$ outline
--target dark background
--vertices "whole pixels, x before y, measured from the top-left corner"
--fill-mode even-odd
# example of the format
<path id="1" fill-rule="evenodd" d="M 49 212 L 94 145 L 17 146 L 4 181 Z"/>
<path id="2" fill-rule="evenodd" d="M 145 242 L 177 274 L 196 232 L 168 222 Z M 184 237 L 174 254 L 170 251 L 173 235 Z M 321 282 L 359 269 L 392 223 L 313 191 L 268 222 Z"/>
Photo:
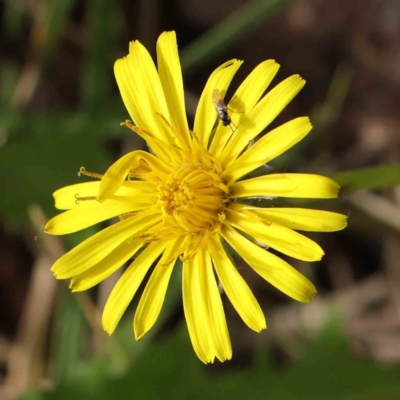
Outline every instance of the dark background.
<path id="1" fill-rule="evenodd" d="M 4 0 L 0 2 L 0 272 L 0 399 L 96 399 L 127 398 L 150 399 L 224 399 L 400 399 L 400 244 L 400 190 L 400 120 L 400 0 L 225 0 L 138 0 Z M 128 40 L 139 39 L 154 56 L 157 36 L 165 30 L 176 30 L 183 69 L 188 116 L 192 121 L 197 102 L 208 76 L 217 66 L 234 57 L 246 61 L 232 83 L 234 89 L 260 61 L 271 58 L 282 65 L 275 83 L 297 72 L 308 82 L 305 87 L 274 124 L 302 115 L 310 115 L 314 128 L 307 139 L 272 163 L 273 168 L 333 176 L 344 187 L 339 200 L 307 204 L 349 214 L 349 227 L 343 232 L 313 235 L 327 253 L 321 263 L 290 262 L 314 281 L 319 293 L 309 306 L 287 300 L 238 261 L 238 267 L 255 293 L 267 317 L 268 329 L 257 335 L 246 328 L 227 301 L 225 305 L 234 353 L 232 361 L 204 367 L 192 351 L 182 312 L 179 267 L 173 278 L 159 322 L 141 343 L 134 342 L 132 327 L 134 303 L 111 339 L 102 332 L 100 314 L 118 273 L 89 293 L 70 294 L 65 283 L 56 281 L 48 270 L 55 259 L 99 227 L 60 239 L 43 234 L 44 223 L 57 213 L 52 204 L 52 192 L 61 186 L 78 182 L 77 172 L 81 166 L 101 174 L 120 154 L 143 145 L 136 137 L 118 124 L 129 117 L 119 96 L 112 69 L 114 61 L 128 52 Z"/>

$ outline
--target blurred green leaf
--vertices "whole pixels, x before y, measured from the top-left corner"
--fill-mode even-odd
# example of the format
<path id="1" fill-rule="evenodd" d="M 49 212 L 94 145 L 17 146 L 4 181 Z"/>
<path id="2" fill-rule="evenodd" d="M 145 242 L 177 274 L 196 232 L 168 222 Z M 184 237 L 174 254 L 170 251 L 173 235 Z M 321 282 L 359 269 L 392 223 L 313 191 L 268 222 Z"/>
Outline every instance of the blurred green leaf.
<path id="1" fill-rule="evenodd" d="M 74 5 L 75 1 L 71 0 L 48 0 L 43 3 L 44 9 L 44 14 L 42 17 L 46 25 L 45 40 L 44 46 L 41 49 L 41 62 L 45 63 L 49 61 L 57 48 L 63 32 L 66 32 L 66 25 L 70 17 L 71 10 Z"/>
<path id="2" fill-rule="evenodd" d="M 85 332 L 86 323 L 83 315 L 72 293 L 63 285 L 60 290 L 62 298 L 58 303 L 56 313 L 55 330 L 53 336 L 54 340 L 52 348 L 52 362 L 51 375 L 57 385 L 70 381 L 76 376 L 76 367 L 82 357 L 84 345 L 84 341 L 86 337 Z"/>
<path id="3" fill-rule="evenodd" d="M 2 62 L 0 73 L 1 73 L 0 78 L 0 86 L 1 90 L 0 95 L 0 103 L 3 108 L 7 108 L 11 102 L 12 96 L 17 85 L 18 80 L 19 76 L 19 68 L 18 64 L 12 61 L 7 62 Z"/>
<path id="4" fill-rule="evenodd" d="M 21 32 L 22 24 L 23 21 L 24 5 L 22 2 L 10 1 L 6 1 L 2 3 L 4 8 L 3 14 L 4 32 L 7 36 L 14 38 Z"/>
<path id="5" fill-rule="evenodd" d="M 0 184 L 3 190 L 0 200 L 0 213 L 10 221 L 19 222 L 25 220 L 27 206 L 32 203 L 38 203 L 43 207 L 46 214 L 55 215 L 56 211 L 53 205 L 52 192 L 65 185 L 83 182 L 83 178 L 78 178 L 77 173 L 82 165 L 89 170 L 103 173 L 111 163 L 99 131 L 105 127 L 98 127 L 98 121 L 83 114 L 78 114 L 61 119 L 57 114 L 41 115 L 30 115 L 24 114 L 23 118 L 16 113 L 9 116 L 0 116 L 0 123 L 8 134 L 7 142 L 0 148 Z"/>
<path id="6" fill-rule="evenodd" d="M 104 367 L 93 368 L 91 377 L 84 376 L 72 383 L 60 386 L 52 394 L 43 395 L 42 399 L 63 400 L 82 398 L 86 400 L 100 400 L 134 398 L 150 400 L 155 399 L 172 399 L 176 400 L 199 399 L 219 400 L 223 399 L 282 400 L 308 399 L 341 400 L 375 400 L 379 398 L 387 400 L 397 400 L 400 389 L 399 367 L 383 368 L 371 362 L 356 359 L 348 353 L 344 334 L 339 319 L 334 315 L 323 329 L 308 345 L 303 357 L 290 367 L 278 370 L 272 366 L 267 349 L 260 349 L 253 366 L 245 369 L 232 369 L 222 372 L 210 371 L 211 366 L 206 367 L 196 358 L 190 343 L 186 327 L 182 325 L 180 329 L 166 338 L 157 341 L 144 353 L 140 354 L 135 363 L 124 377 L 115 379 L 104 375 Z"/>
<path id="7" fill-rule="evenodd" d="M 21 396 L 20 398 L 24 400 L 42 400 L 46 397 L 45 396 L 39 389 L 33 389 Z"/>
<path id="8" fill-rule="evenodd" d="M 243 38 L 243 35 L 257 28 L 259 24 L 283 10 L 290 4 L 291 0 L 254 0 L 246 3 L 236 11 L 232 12 L 229 16 L 208 30 L 200 37 L 182 50 L 180 54 L 182 69 L 187 73 L 191 73 L 196 69 L 201 67 L 205 62 L 216 54 L 236 43 Z"/>
<path id="9" fill-rule="evenodd" d="M 113 76 L 112 65 L 114 61 L 110 56 L 115 47 L 121 26 L 119 18 L 119 8 L 114 0 L 90 0 L 88 3 L 88 22 L 87 26 L 88 32 L 88 42 L 84 52 L 85 58 L 83 64 L 81 83 L 81 101 L 84 108 L 93 112 L 98 112 L 98 107 L 102 105 L 109 96 L 113 82 Z"/>
<path id="10" fill-rule="evenodd" d="M 359 190 L 367 190 L 380 189 L 400 185 L 400 164 L 391 164 L 368 168 L 338 173 L 331 177 L 341 185 L 341 193 L 351 192 Z"/>
<path id="11" fill-rule="evenodd" d="M 354 69 L 345 63 L 341 63 L 337 67 L 334 73 L 327 92 L 325 100 L 312 111 L 311 118 L 314 126 L 312 135 L 319 135 L 319 147 L 328 150 L 332 148 L 334 137 L 333 132 L 329 132 L 329 130 L 337 121 L 340 117 L 346 97 L 347 97 L 354 74 Z M 327 138 L 327 133 L 329 134 Z"/>

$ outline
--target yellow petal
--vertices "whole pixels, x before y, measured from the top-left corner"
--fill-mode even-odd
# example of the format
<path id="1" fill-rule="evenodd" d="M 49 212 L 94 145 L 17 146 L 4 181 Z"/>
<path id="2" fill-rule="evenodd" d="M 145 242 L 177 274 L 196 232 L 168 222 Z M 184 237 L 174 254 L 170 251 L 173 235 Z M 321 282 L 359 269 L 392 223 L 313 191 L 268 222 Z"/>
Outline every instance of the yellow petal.
<path id="1" fill-rule="evenodd" d="M 57 190 L 53 194 L 55 201 L 55 208 L 62 210 L 68 210 L 75 207 L 80 203 L 76 199 L 77 196 L 82 197 L 96 196 L 100 185 L 100 181 L 94 181 L 92 182 L 86 182 L 67 186 Z"/>
<path id="2" fill-rule="evenodd" d="M 279 65 L 273 60 L 268 60 L 259 64 L 247 77 L 239 87 L 228 104 L 229 114 L 235 126 L 239 126 L 242 121 L 248 113 L 252 110 L 263 94 L 276 74 L 279 69 Z M 219 122 L 209 151 L 218 158 L 232 134 L 232 130 L 230 126 L 225 127 Z"/>
<path id="3" fill-rule="evenodd" d="M 278 257 L 262 249 L 245 238 L 232 228 L 225 225 L 222 232 L 224 238 L 234 249 L 260 276 L 287 295 L 300 302 L 309 302 L 314 297 L 316 290 L 313 284 L 309 280 L 287 263 Z"/>
<path id="4" fill-rule="evenodd" d="M 205 251 L 201 249 L 194 257 L 190 273 L 190 280 L 192 284 L 193 306 L 185 305 L 187 312 L 189 330 L 192 343 L 196 353 L 200 354 L 199 358 L 205 363 L 212 362 L 216 356 L 221 362 L 231 358 L 232 354 L 232 350 L 221 299 L 212 266 L 210 255 Z M 209 351 L 208 359 L 207 355 Z"/>
<path id="5" fill-rule="evenodd" d="M 225 170 L 222 176 L 224 180 L 228 185 L 243 176 L 277 157 L 293 146 L 305 137 L 312 128 L 311 124 L 308 117 L 300 117 L 286 123 L 266 134 L 252 146 L 248 149 L 232 164 Z"/>
<path id="6" fill-rule="evenodd" d="M 152 327 L 156 321 L 158 317 L 162 307 L 170 278 L 176 261 L 176 256 L 174 256 L 181 245 L 181 238 L 169 242 L 167 247 L 162 257 L 155 268 L 148 282 L 139 302 L 134 320 L 134 330 L 136 340 L 140 340 Z"/>
<path id="7" fill-rule="evenodd" d="M 225 168 L 235 161 L 237 157 L 253 138 L 257 136 L 262 130 L 266 128 L 298 93 L 306 82 L 298 75 L 293 75 L 279 84 L 263 97 L 246 117 L 234 133 L 231 139 L 221 154 L 220 162 Z"/>
<path id="8" fill-rule="evenodd" d="M 276 196 L 281 197 L 304 198 L 335 198 L 338 196 L 339 186 L 336 182 L 329 178 L 323 176 L 310 174 L 270 174 L 272 175 L 263 176 L 242 181 L 236 182 L 230 186 L 231 192 L 231 198 L 248 197 L 272 197 Z"/>
<path id="9" fill-rule="evenodd" d="M 245 232 L 265 244 L 283 253 L 295 258 L 305 261 L 316 261 L 321 259 L 324 253 L 320 246 L 308 238 L 294 231 L 272 221 L 267 222 L 257 218 L 252 218 L 242 212 L 234 211 L 233 209 L 240 210 L 240 203 L 232 204 L 232 208 L 228 211 L 226 223 L 231 225 Z"/>
<path id="10" fill-rule="evenodd" d="M 105 279 L 117 270 L 137 252 L 143 245 L 143 240 L 129 240 L 122 243 L 114 250 L 99 262 L 89 269 L 78 275 L 73 276 L 70 285 L 73 292 L 77 292 L 86 290 L 96 285 Z"/>
<path id="11" fill-rule="evenodd" d="M 80 206 L 83 201 L 77 201 L 77 197 L 95 197 L 97 196 L 101 181 L 95 181 L 93 182 L 88 182 L 76 184 L 64 187 L 54 192 L 53 196 L 55 200 L 55 208 L 63 210 L 68 210 Z M 150 197 L 153 198 L 156 190 L 155 186 L 153 184 L 143 181 L 125 181 L 115 194 L 119 196 L 128 196 L 136 199 L 141 197 L 146 199 Z M 151 203 L 152 201 L 147 202 Z"/>
<path id="12" fill-rule="evenodd" d="M 239 273 L 237 269 L 232 263 L 220 241 L 218 237 L 210 237 L 208 244 L 208 249 L 211 255 L 214 267 L 217 273 L 219 279 L 229 299 L 240 316 L 247 325 L 256 332 L 266 328 L 266 323 L 264 315 L 259 304 L 248 286 Z"/>
<path id="13" fill-rule="evenodd" d="M 202 292 L 201 282 L 199 280 L 199 273 L 198 268 L 195 267 L 193 258 L 183 262 L 183 302 L 185 318 L 186 320 L 191 341 L 195 352 L 199 359 L 206 364 L 214 361 L 215 356 L 213 353 L 212 343 L 210 343 L 210 332 L 208 328 L 208 317 Z"/>
<path id="14" fill-rule="evenodd" d="M 246 208 L 267 221 L 272 221 L 278 224 L 284 225 L 285 227 L 296 230 L 323 232 L 331 232 L 344 229 L 347 225 L 347 216 L 342 214 L 327 211 L 297 208 L 268 208 L 264 209 L 256 207 L 246 207 Z"/>
<path id="15" fill-rule="evenodd" d="M 212 73 L 207 82 L 199 101 L 195 116 L 194 127 L 194 132 L 199 139 L 203 146 L 207 148 L 210 135 L 213 127 L 217 119 L 216 111 L 212 99 L 212 93 L 214 89 L 218 89 L 222 94 L 224 96 L 234 75 L 243 62 L 235 59 L 223 64 Z"/>
<path id="16" fill-rule="evenodd" d="M 196 263 L 195 268 L 197 267 L 199 275 L 200 284 L 203 291 L 203 298 L 206 304 L 206 309 L 208 312 L 210 333 L 213 344 L 214 353 L 221 362 L 232 358 L 232 349 L 223 306 L 217 283 L 214 274 L 210 256 L 208 252 L 201 250 L 195 258 Z"/>
<path id="17" fill-rule="evenodd" d="M 144 249 L 126 270 L 114 287 L 108 299 L 103 313 L 102 320 L 103 327 L 107 333 L 112 334 L 129 304 L 133 298 L 138 288 L 152 264 L 166 247 L 164 242 L 159 241 L 151 243 L 145 250 Z"/>
<path id="18" fill-rule="evenodd" d="M 134 217 L 123 220 L 104 229 L 87 239 L 57 260 L 52 267 L 52 271 L 57 279 L 65 279 L 82 273 L 99 262 L 123 242 L 135 236 L 140 232 L 150 226 L 156 224 L 160 218 L 160 214 L 150 215 L 146 213 L 141 213 Z"/>
<path id="19" fill-rule="evenodd" d="M 172 125 L 177 128 L 185 143 L 180 143 L 181 146 L 190 150 L 190 141 L 189 130 L 186 116 L 182 75 L 181 67 L 179 58 L 175 32 L 165 32 L 160 35 L 157 44 L 157 52 L 158 70 L 161 82 L 164 92 Z"/>
<path id="20" fill-rule="evenodd" d="M 130 212 L 142 210 L 150 206 L 144 202 L 149 201 L 149 198 L 135 199 L 135 201 L 144 201 L 140 204 L 132 202 L 132 198 L 128 197 L 113 196 L 113 198 L 101 203 L 97 202 L 96 200 L 80 202 L 79 206 L 58 215 L 50 220 L 45 227 L 45 231 L 54 235 L 61 235 L 76 232 L 116 216 Z M 156 202 L 155 197 L 152 202 Z"/>
<path id="21" fill-rule="evenodd" d="M 158 138 L 168 141 L 169 133 L 159 114 L 160 114 L 169 121 L 169 113 L 160 79 L 152 59 L 148 52 L 142 44 L 136 41 L 130 43 L 129 50 L 129 55 L 116 61 L 114 65 L 114 70 L 118 86 L 124 103 L 134 123 L 141 128 L 151 133 Z"/>
<path id="22" fill-rule="evenodd" d="M 123 156 L 112 165 L 109 168 L 103 177 L 99 189 L 97 199 L 101 202 L 113 195 L 123 184 L 130 170 L 138 167 L 140 162 L 147 164 L 152 171 L 156 171 L 162 179 L 163 174 L 168 174 L 169 172 L 168 168 L 156 157 L 149 153 L 142 151 L 133 151 Z"/>

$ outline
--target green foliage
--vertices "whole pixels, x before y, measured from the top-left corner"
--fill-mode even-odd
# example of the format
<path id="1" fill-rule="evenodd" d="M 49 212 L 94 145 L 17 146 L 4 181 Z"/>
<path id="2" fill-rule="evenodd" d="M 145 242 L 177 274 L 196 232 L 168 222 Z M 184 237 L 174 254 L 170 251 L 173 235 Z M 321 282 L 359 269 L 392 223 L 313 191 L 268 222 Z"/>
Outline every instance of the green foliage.
<path id="1" fill-rule="evenodd" d="M 81 102 L 82 108 L 98 115 L 99 108 L 110 95 L 111 89 L 114 83 L 112 66 L 114 61 L 110 56 L 114 50 L 116 41 L 119 36 L 121 28 L 119 11 L 115 4 L 115 0 L 90 0 L 89 5 L 87 30 L 88 28 L 88 46 L 85 52 L 85 58 L 83 64 L 81 80 Z"/>
<path id="2" fill-rule="evenodd" d="M 289 5 L 290 0 L 252 0 L 254 1 L 248 2 L 210 29 L 181 52 L 181 62 L 183 71 L 188 73 L 193 71 L 197 68 L 201 67 L 203 63 L 222 50 L 235 43 L 246 33 L 251 31 L 265 21 L 284 9 Z"/>
<path id="3" fill-rule="evenodd" d="M 23 8 L 14 2 L 3 2 L 3 10 L 4 31 L 6 35 L 12 38 L 17 37 L 21 33 L 23 22 Z"/>
<path id="4" fill-rule="evenodd" d="M 110 156 L 107 152 L 96 127 L 98 121 L 77 112 L 74 117 L 54 114 L 46 116 L 32 114 L 19 117 L 14 113 L 7 119 L 7 114 L 1 117 L 9 129 L 9 136 L 5 145 L 0 148 L 0 184 L 3 189 L 3 193 L 0 197 L 0 213 L 9 220 L 16 222 L 21 222 L 26 219 L 26 211 L 29 204 L 36 203 L 40 204 L 48 215 L 55 215 L 56 211 L 53 205 L 52 192 L 65 185 L 84 181 L 76 175 L 82 165 L 88 170 L 104 172 L 110 164 Z"/>
<path id="5" fill-rule="evenodd" d="M 341 185 L 341 191 L 342 193 L 360 190 L 366 190 L 379 189 L 396 186 L 400 185 L 400 164 L 388 164 L 390 165 L 385 165 L 351 171 L 348 171 L 336 174 L 333 178 Z"/>
<path id="6" fill-rule="evenodd" d="M 61 38 L 65 31 L 74 2 L 73 0 L 49 0 L 43 3 L 44 11 L 43 15 L 45 24 L 45 43 L 42 44 L 40 52 L 41 63 L 48 63 L 53 55 Z"/>
<path id="7" fill-rule="evenodd" d="M 70 382 L 76 375 L 76 366 L 79 362 L 84 345 L 85 333 L 85 328 L 87 328 L 87 324 L 77 303 L 77 298 L 68 289 L 65 285 L 61 284 L 63 286 L 60 291 L 61 301 L 58 302 L 56 312 L 56 318 L 53 337 L 52 349 L 53 357 L 51 364 L 51 369 L 53 378 L 56 384 L 62 384 L 65 382 Z"/>
<path id="8" fill-rule="evenodd" d="M 320 333 L 308 344 L 302 357 L 292 365 L 279 370 L 273 366 L 267 349 L 260 349 L 252 367 L 245 369 L 236 369 L 218 373 L 211 372 L 211 366 L 205 366 L 196 358 L 189 341 L 186 326 L 182 326 L 177 331 L 165 338 L 158 340 L 134 358 L 131 367 L 123 377 L 111 376 L 107 368 L 107 360 L 100 360 L 81 376 L 56 388 L 53 392 L 34 397 L 35 400 L 67 400 L 77 398 L 88 400 L 100 400 L 133 398 L 146 399 L 171 399 L 177 400 L 196 399 L 223 399 L 284 400 L 307 399 L 347 400 L 397 399 L 400 390 L 399 367 L 383 368 L 368 361 L 358 360 L 348 352 L 343 331 L 337 318 L 334 314 Z M 30 400 L 32 395 L 28 394 L 19 400 Z"/>

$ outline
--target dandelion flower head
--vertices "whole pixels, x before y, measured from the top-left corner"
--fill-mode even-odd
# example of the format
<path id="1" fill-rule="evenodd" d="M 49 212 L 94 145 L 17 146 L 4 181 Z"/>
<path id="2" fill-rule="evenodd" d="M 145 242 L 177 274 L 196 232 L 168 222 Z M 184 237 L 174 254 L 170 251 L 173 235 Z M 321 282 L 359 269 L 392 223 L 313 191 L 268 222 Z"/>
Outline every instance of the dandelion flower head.
<path id="1" fill-rule="evenodd" d="M 182 290 L 184 313 L 194 351 L 203 363 L 211 363 L 216 359 L 223 361 L 232 358 L 231 343 L 218 283 L 246 325 L 257 333 L 266 328 L 265 314 L 226 250 L 232 248 L 259 275 L 282 292 L 300 302 L 309 302 L 316 292 L 314 285 L 293 267 L 268 249 L 305 261 L 319 261 L 324 254 L 320 246 L 297 231 L 336 231 L 346 227 L 346 216 L 332 212 L 291 207 L 258 206 L 253 199 L 290 198 L 337 198 L 339 187 L 335 181 L 319 175 L 292 173 L 274 173 L 257 177 L 248 177 L 251 172 L 282 154 L 306 136 L 312 127 L 308 117 L 296 118 L 268 132 L 253 144 L 249 145 L 277 116 L 305 85 L 304 80 L 296 74 L 267 90 L 280 67 L 274 60 L 267 60 L 258 65 L 239 86 L 226 107 L 233 124 L 224 124 L 218 120 L 213 98 L 216 88 L 224 97 L 231 81 L 242 62 L 235 59 L 224 63 L 211 74 L 200 97 L 192 130 L 188 125 L 185 108 L 183 83 L 175 32 L 164 32 L 157 41 L 157 68 L 145 47 L 137 41 L 131 42 L 128 55 L 115 63 L 115 75 L 123 100 L 131 119 L 123 124 L 147 141 L 149 151 L 135 150 L 121 157 L 103 175 L 80 170 L 95 180 L 62 188 L 54 193 L 56 207 L 65 211 L 49 221 L 44 229 L 49 233 L 59 235 L 75 232 L 114 217 L 119 217 L 119 221 L 91 236 L 55 262 L 51 270 L 58 279 L 70 279 L 72 291 L 84 291 L 100 283 L 127 262 L 128 266 L 112 290 L 105 307 L 102 319 L 104 328 L 109 334 L 113 332 L 148 272 L 152 271 L 139 302 L 134 318 L 134 336 L 138 341 L 154 325 L 161 310 L 172 271 L 179 258 L 182 266 Z"/>

